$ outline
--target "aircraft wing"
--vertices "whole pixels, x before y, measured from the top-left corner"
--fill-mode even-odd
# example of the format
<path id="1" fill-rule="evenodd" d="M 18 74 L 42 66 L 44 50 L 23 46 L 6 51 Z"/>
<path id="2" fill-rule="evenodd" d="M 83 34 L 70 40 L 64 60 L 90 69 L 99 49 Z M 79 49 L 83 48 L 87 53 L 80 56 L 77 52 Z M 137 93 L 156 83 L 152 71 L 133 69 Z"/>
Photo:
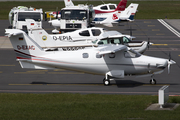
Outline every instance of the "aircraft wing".
<path id="1" fill-rule="evenodd" d="M 122 50 L 127 49 L 127 47 L 123 45 L 112 45 L 108 46 L 99 50 L 99 55 L 108 54 L 117 52 Z"/>

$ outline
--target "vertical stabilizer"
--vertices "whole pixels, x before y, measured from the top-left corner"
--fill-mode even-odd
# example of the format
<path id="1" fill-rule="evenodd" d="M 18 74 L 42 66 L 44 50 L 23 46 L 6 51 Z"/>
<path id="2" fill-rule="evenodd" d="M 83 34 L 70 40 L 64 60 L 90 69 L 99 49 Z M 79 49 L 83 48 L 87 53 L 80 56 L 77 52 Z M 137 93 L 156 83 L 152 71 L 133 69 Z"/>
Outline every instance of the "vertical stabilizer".
<path id="1" fill-rule="evenodd" d="M 28 34 L 39 46 L 43 48 L 56 47 L 55 41 L 53 40 L 51 36 L 49 36 L 49 34 L 43 29 L 38 27 L 37 23 L 33 20 L 31 19 L 26 19 L 27 29 Z"/>
<path id="2" fill-rule="evenodd" d="M 124 11 L 126 7 L 127 1 L 128 0 L 121 0 L 118 5 L 116 9 L 114 10 L 119 11 Z"/>
<path id="3" fill-rule="evenodd" d="M 47 63 L 43 63 L 43 61 L 47 61 L 45 57 L 43 57 L 47 55 L 47 54 L 36 42 L 23 31 L 18 29 L 7 29 L 5 30 L 11 42 L 13 47 L 16 54 L 17 59 L 19 62 L 22 68 L 40 69 L 53 69 L 45 64 Z"/>
<path id="4" fill-rule="evenodd" d="M 70 0 L 64 0 L 64 2 L 66 7 L 73 6 L 74 6 L 73 2 Z"/>
<path id="5" fill-rule="evenodd" d="M 24 58 L 26 59 L 37 56 L 42 56 L 44 54 L 44 50 L 31 38 L 23 31 L 18 29 L 6 29 L 6 33 L 8 36 L 16 53 L 18 59 L 19 58 Z"/>
<path id="6" fill-rule="evenodd" d="M 137 12 L 138 4 L 131 3 L 121 14 L 121 20 L 129 20 L 130 21 L 134 20 L 135 13 Z"/>

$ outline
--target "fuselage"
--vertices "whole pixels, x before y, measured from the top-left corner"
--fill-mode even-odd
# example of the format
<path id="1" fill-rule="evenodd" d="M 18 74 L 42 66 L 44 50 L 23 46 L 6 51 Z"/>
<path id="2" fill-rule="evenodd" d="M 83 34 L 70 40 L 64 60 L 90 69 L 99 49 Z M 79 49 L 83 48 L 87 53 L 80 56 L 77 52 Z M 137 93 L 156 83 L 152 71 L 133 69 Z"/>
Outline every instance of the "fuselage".
<path id="1" fill-rule="evenodd" d="M 166 59 L 164 59 L 152 57 L 141 55 L 140 54 L 133 51 L 126 50 L 117 52 L 116 53 L 100 55 L 98 54 L 99 50 L 100 49 L 104 47 L 104 46 L 100 47 L 97 47 L 86 49 L 75 51 L 53 51 L 45 52 L 48 54 L 43 56 L 37 57 L 29 57 L 29 59 L 26 59 L 19 57 L 19 61 L 28 62 L 28 63 L 32 63 L 38 66 L 43 66 L 47 68 L 55 69 L 60 68 L 87 73 L 95 74 L 104 75 L 109 71 L 114 70 L 123 70 L 125 76 L 128 75 L 132 76 L 135 75 L 153 74 L 156 72 L 163 70 L 167 65 L 168 64 Z"/>

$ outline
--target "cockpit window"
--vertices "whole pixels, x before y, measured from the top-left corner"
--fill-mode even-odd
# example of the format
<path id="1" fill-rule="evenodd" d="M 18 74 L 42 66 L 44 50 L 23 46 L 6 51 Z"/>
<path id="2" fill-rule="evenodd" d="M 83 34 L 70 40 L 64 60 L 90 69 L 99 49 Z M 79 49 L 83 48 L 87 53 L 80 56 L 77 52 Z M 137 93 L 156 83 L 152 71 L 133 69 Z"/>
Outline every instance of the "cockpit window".
<path id="1" fill-rule="evenodd" d="M 129 50 L 124 52 L 124 56 L 127 58 L 136 58 L 141 56 L 141 54 L 131 49 Z"/>
<path id="2" fill-rule="evenodd" d="M 94 36 L 98 36 L 102 33 L 101 32 L 99 29 L 93 29 L 91 30 L 93 35 Z"/>
<path id="3" fill-rule="evenodd" d="M 122 44 L 121 41 L 121 39 L 119 38 L 105 38 L 107 39 L 103 39 L 98 42 L 98 44 Z"/>
<path id="4" fill-rule="evenodd" d="M 79 35 L 84 36 L 90 36 L 89 31 L 87 30 L 80 32 Z"/>
<path id="5" fill-rule="evenodd" d="M 108 39 L 104 39 L 102 40 L 101 40 L 97 43 L 100 44 L 108 44 Z"/>
<path id="6" fill-rule="evenodd" d="M 114 39 L 109 39 L 109 43 L 112 44 L 121 44 L 121 42 L 119 38 L 112 38 Z"/>
<path id="7" fill-rule="evenodd" d="M 108 10 L 107 6 L 102 6 L 101 9 L 104 10 Z"/>
<path id="8" fill-rule="evenodd" d="M 109 5 L 110 10 L 114 10 L 115 8 L 115 6 L 113 5 Z"/>

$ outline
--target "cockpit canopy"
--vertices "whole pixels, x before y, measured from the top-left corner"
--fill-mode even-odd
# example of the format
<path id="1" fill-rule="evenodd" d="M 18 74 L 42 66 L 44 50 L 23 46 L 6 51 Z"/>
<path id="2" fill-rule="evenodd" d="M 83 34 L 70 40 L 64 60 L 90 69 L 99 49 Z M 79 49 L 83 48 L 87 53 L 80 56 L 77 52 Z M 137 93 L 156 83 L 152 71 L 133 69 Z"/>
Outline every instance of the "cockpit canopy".
<path id="1" fill-rule="evenodd" d="M 122 44 L 131 42 L 132 41 L 125 36 L 120 36 L 122 37 L 107 38 L 105 38 L 98 40 L 93 41 L 93 43 L 100 45 L 107 44 Z"/>

